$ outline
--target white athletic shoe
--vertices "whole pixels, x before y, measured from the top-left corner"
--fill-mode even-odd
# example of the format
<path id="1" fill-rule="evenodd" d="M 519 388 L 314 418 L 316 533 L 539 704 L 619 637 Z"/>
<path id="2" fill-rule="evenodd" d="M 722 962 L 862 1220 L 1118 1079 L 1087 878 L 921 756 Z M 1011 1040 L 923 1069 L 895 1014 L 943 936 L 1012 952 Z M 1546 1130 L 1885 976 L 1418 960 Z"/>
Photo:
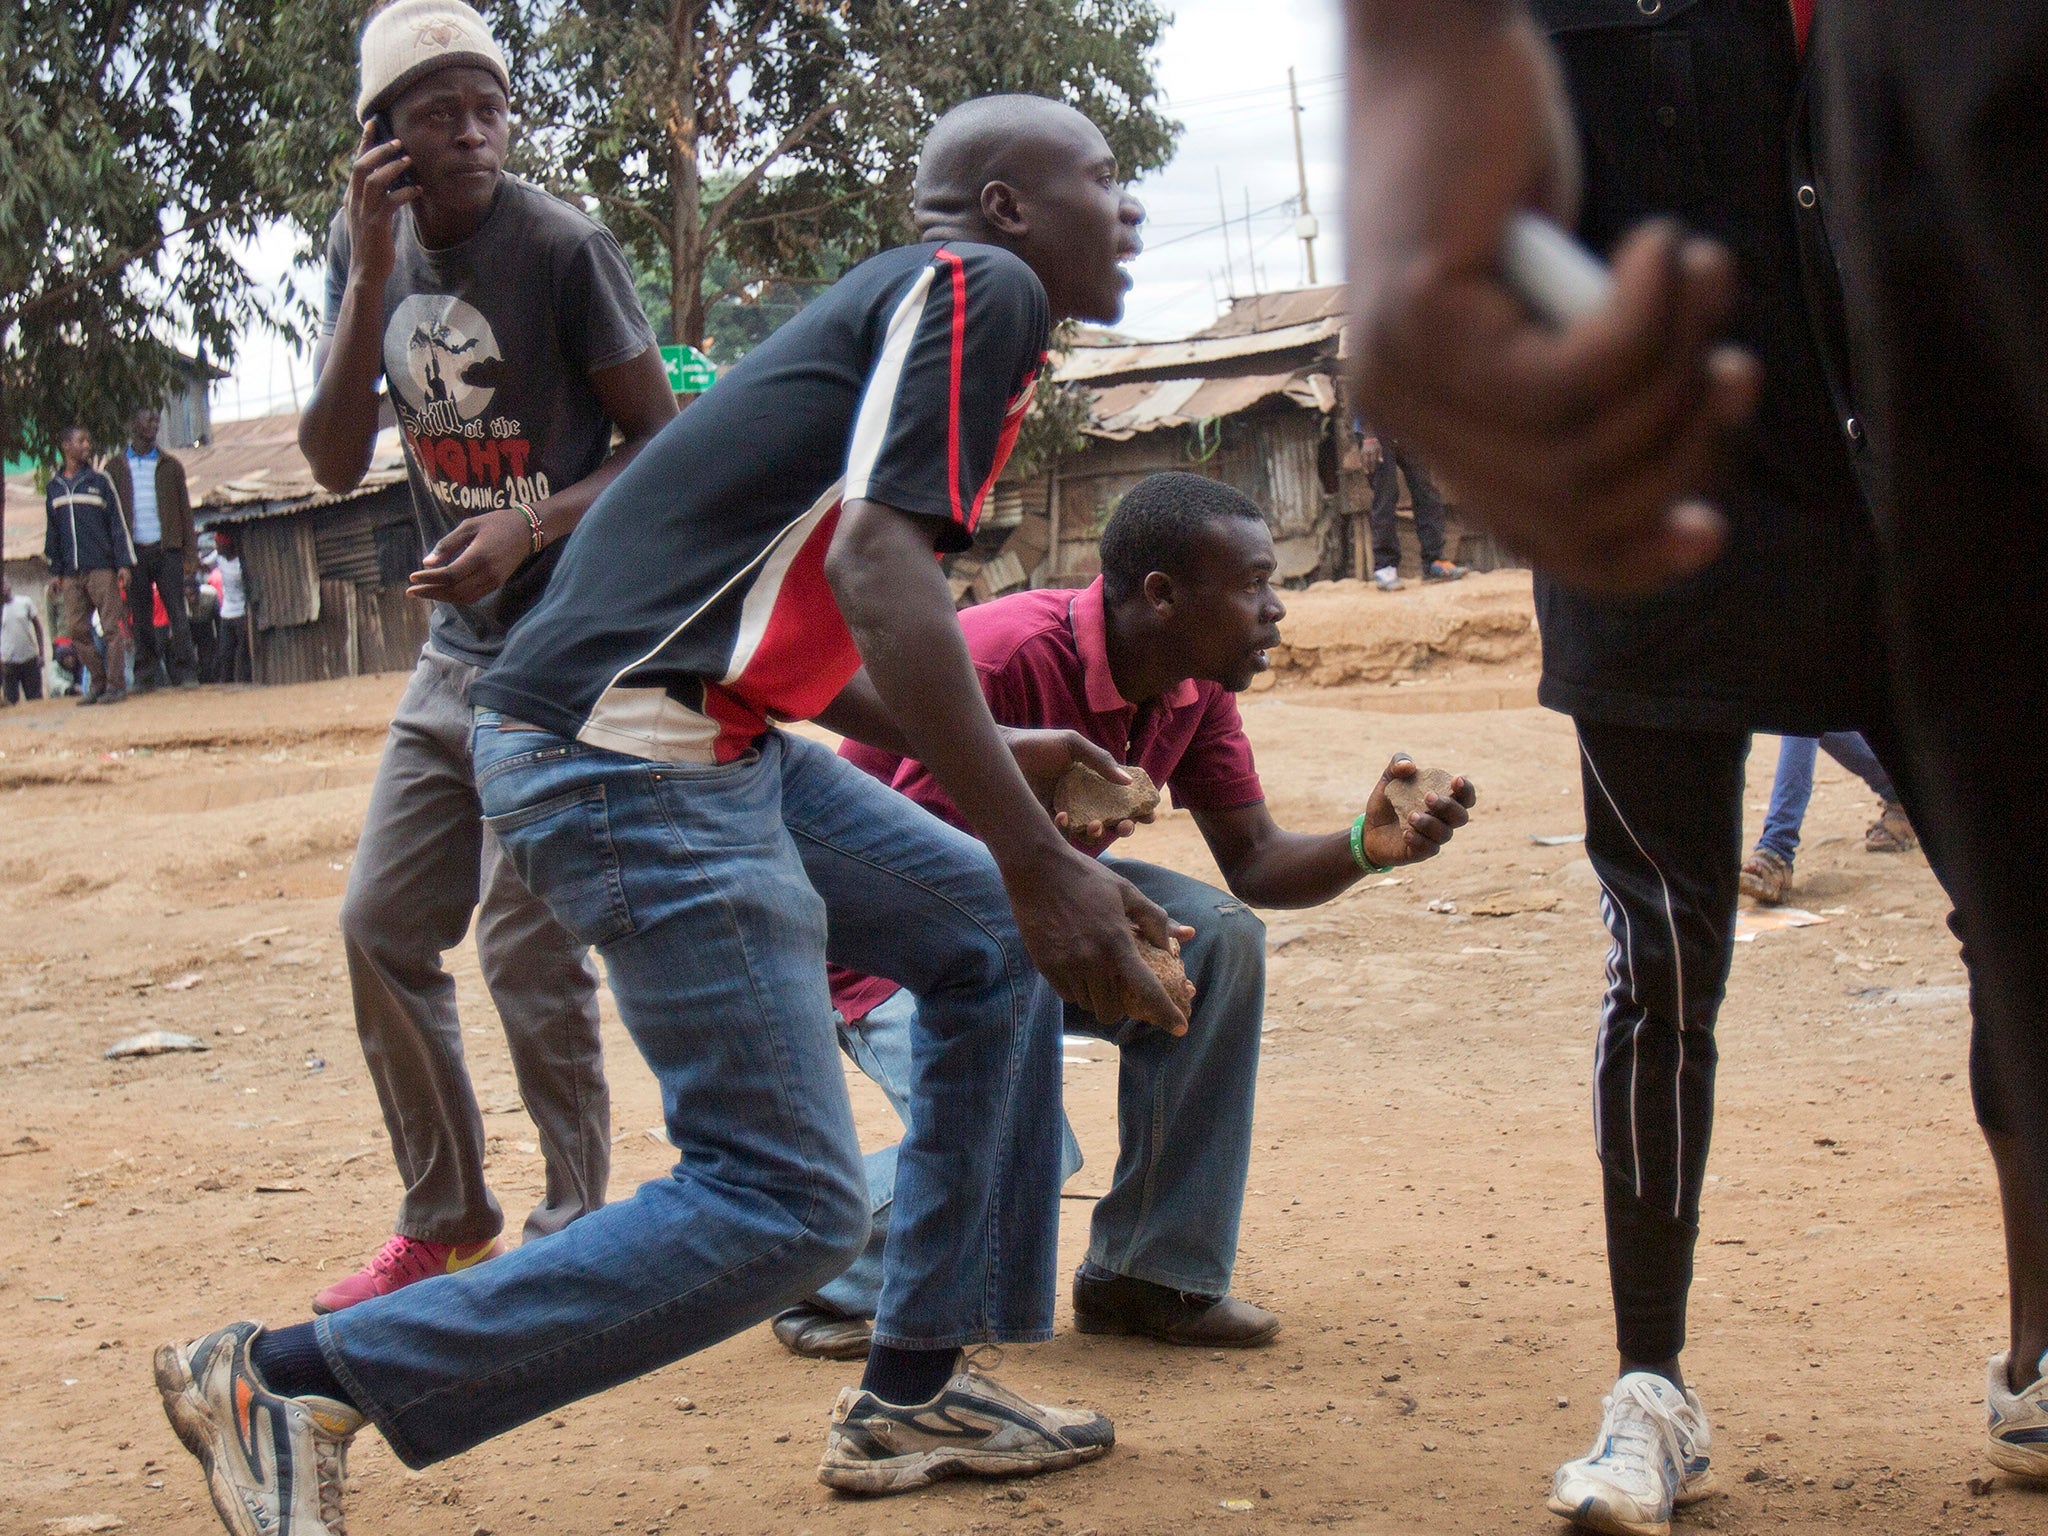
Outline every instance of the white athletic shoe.
<path id="1" fill-rule="evenodd" d="M 1672 1507 L 1701 1498 L 1712 1487 L 1711 1432 L 1705 1412 L 1695 1392 L 1681 1391 L 1655 1373 L 1633 1372 L 1621 1377 L 1603 1403 L 1604 1414 L 1598 1437 L 1587 1456 L 1564 1464 L 1557 1472 L 1547 1508 L 1587 1530 L 1618 1536 L 1669 1536 Z"/>
<path id="2" fill-rule="evenodd" d="M 2008 1388 L 2008 1354 L 2000 1354 L 1989 1360 L 1987 1394 L 1989 1425 L 1988 1459 L 2004 1471 L 2031 1478 L 2048 1479 L 2048 1354 L 2040 1361 L 2038 1379 L 2023 1392 L 2015 1393 Z"/>
<path id="3" fill-rule="evenodd" d="M 365 1424 L 365 1416 L 347 1404 L 322 1397 L 291 1398 L 272 1393 L 256 1373 L 248 1357 L 249 1342 L 262 1330 L 255 1322 L 239 1322 L 187 1344 L 166 1343 L 156 1351 L 153 1370 L 165 1411 L 180 1440 L 202 1463 L 215 1509 L 230 1536 L 347 1536 L 342 1503 L 348 1441 Z"/>

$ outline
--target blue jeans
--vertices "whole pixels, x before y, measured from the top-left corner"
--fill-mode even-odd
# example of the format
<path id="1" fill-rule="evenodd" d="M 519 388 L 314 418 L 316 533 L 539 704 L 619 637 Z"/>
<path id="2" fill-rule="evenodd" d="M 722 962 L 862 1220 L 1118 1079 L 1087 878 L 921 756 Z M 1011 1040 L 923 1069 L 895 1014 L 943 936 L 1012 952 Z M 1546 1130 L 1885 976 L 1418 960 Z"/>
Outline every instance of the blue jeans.
<path id="1" fill-rule="evenodd" d="M 1881 800 L 1896 803 L 1899 797 L 1891 779 L 1860 733 L 1842 732 L 1815 737 L 1782 737 L 1770 804 L 1757 847 L 1775 853 L 1789 863 L 1794 859 L 1811 793 L 1818 749 L 1825 749 L 1839 764 L 1858 775 Z"/>
<path id="2" fill-rule="evenodd" d="M 1230 1288 L 1249 1158 L 1265 984 L 1264 923 L 1224 892 L 1183 875 L 1134 860 L 1108 858 L 1104 861 L 1196 934 L 1183 948 L 1183 962 L 1198 991 L 1188 1033 L 1178 1040 L 1136 1022 L 1107 1029 L 1081 1008 L 1064 1005 L 1066 1031 L 1110 1040 L 1119 1046 L 1119 1157 L 1109 1190 L 1095 1208 L 1087 1260 L 1102 1269 L 1201 1294 L 1222 1296 Z M 911 1126 L 902 1091 L 911 1039 L 927 1004 L 907 990 L 896 993 L 854 1025 L 841 1024 L 841 1045 Z M 890 1217 L 895 1148 L 885 1148 L 866 1159 L 875 1228 L 859 1261 L 812 1298 L 835 1312 L 874 1317 L 885 1252 L 892 1263 L 898 1238 Z M 1079 1148 L 1066 1126 L 1061 1179 L 1082 1166 Z"/>
<path id="3" fill-rule="evenodd" d="M 731 1336 L 812 1292 L 852 1261 L 869 1235 L 870 1209 L 824 981 L 826 959 L 913 985 L 927 1001 L 909 1049 L 910 1132 L 899 1150 L 892 1243 L 876 1329 L 882 1343 L 924 1349 L 1050 1337 L 1056 1270 L 1060 1072 L 1058 1002 L 1028 962 L 994 864 L 983 847 L 814 743 L 771 731 L 745 759 L 719 766 L 657 764 L 581 745 L 480 711 L 473 750 L 484 817 L 521 876 L 572 934 L 600 950 L 622 1021 L 660 1083 L 667 1130 L 681 1157 L 669 1175 L 507 1256 L 317 1320 L 327 1362 L 405 1463 L 416 1468 Z"/>

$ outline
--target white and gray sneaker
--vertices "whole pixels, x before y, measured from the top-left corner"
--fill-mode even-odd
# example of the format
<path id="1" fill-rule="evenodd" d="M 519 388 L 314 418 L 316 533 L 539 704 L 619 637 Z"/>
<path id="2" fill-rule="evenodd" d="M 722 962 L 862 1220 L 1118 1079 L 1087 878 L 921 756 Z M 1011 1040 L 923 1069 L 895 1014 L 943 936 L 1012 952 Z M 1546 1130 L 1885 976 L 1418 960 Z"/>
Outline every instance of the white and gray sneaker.
<path id="1" fill-rule="evenodd" d="M 1987 1400 L 1989 1423 L 1989 1459 L 2002 1470 L 2029 1478 L 2048 1479 L 2048 1354 L 2038 1364 L 2036 1382 L 2017 1394 L 2008 1387 L 2008 1354 L 1992 1356 L 1988 1367 Z"/>
<path id="2" fill-rule="evenodd" d="M 164 1343 L 154 1355 L 155 1378 L 167 1416 L 183 1444 L 203 1465 L 214 1507 L 232 1536 L 347 1536 L 342 1502 L 347 1442 L 365 1423 L 365 1416 L 349 1405 L 323 1397 L 290 1398 L 271 1393 L 254 1370 L 248 1358 L 248 1344 L 262 1329 L 254 1322 L 237 1322 L 189 1344 Z"/>
<path id="3" fill-rule="evenodd" d="M 1104 1414 L 1032 1403 L 964 1364 L 930 1402 L 906 1406 L 891 1405 L 863 1389 L 843 1388 L 834 1409 L 818 1477 L 826 1486 L 852 1493 L 887 1494 L 913 1490 L 950 1475 L 1001 1477 L 1030 1475 L 1072 1466 L 1102 1456 L 1114 1445 L 1114 1426 Z"/>
<path id="4" fill-rule="evenodd" d="M 1712 1488 L 1711 1433 L 1705 1412 L 1695 1392 L 1680 1390 L 1653 1372 L 1632 1372 L 1621 1377 L 1603 1403 L 1604 1414 L 1598 1437 L 1587 1456 L 1564 1464 L 1557 1472 L 1547 1508 L 1587 1530 L 1618 1536 L 1669 1536 L 1671 1509 L 1704 1496 Z"/>

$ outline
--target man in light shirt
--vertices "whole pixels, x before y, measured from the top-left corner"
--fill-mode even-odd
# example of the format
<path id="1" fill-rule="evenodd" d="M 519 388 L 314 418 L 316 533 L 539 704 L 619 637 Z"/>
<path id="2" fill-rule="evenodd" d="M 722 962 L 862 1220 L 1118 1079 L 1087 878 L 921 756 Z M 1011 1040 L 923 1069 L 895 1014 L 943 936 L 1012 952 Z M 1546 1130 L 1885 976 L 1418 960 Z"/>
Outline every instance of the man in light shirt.
<path id="1" fill-rule="evenodd" d="M 24 699 L 32 701 L 43 698 L 42 671 L 48 647 L 41 618 L 30 598 L 15 595 L 4 580 L 0 580 L 0 701 L 9 707 Z"/>
<path id="2" fill-rule="evenodd" d="M 185 470 L 180 460 L 157 445 L 161 421 L 158 409 L 144 405 L 130 417 L 130 442 L 107 462 L 105 473 L 113 486 L 132 536 L 136 561 L 127 591 L 135 651 L 134 689 L 144 693 L 162 684 L 166 665 L 155 631 L 153 593 L 160 593 L 170 629 L 170 679 L 182 687 L 198 686 L 198 663 L 188 621 L 187 597 L 197 569 L 197 548 Z"/>

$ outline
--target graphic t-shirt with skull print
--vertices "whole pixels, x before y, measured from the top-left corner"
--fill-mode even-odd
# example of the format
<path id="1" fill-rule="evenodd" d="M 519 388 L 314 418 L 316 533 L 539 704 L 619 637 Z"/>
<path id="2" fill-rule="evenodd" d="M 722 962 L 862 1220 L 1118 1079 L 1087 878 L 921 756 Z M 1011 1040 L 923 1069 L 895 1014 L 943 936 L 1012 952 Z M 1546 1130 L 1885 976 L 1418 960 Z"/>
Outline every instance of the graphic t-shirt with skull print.
<path id="1" fill-rule="evenodd" d="M 537 502 L 592 473 L 606 456 L 613 428 L 588 380 L 591 373 L 633 359 L 655 343 L 624 258 L 612 235 L 581 212 L 520 178 L 505 175 L 485 223 L 465 242 L 433 251 L 420 244 L 410 207 L 400 207 L 394 221 L 396 257 L 384 298 L 383 370 L 405 450 L 422 554 L 464 519 L 489 510 Z M 432 646 L 456 660 L 484 666 L 496 655 L 511 624 L 538 600 L 559 555 L 559 543 L 526 562 L 500 591 L 472 606 L 434 605 Z M 338 213 L 329 230 L 324 335 L 332 336 L 346 288 L 350 255 L 346 216 Z"/>

